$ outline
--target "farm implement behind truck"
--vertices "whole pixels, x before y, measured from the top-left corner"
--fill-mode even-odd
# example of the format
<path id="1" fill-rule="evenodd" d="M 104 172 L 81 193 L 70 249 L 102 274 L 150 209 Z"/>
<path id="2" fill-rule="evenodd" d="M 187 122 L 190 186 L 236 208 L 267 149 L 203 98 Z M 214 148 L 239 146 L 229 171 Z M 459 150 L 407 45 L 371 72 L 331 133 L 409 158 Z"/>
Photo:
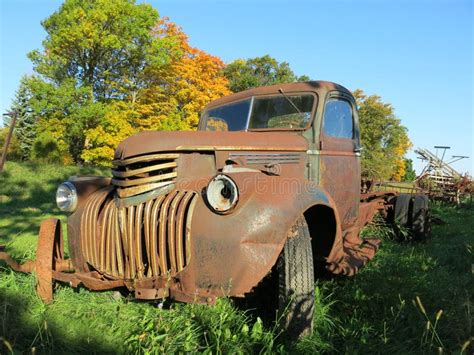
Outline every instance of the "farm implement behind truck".
<path id="1" fill-rule="evenodd" d="M 422 195 L 410 195 L 393 192 L 361 192 L 359 123 L 355 101 L 348 89 L 334 83 L 315 81 L 256 88 L 222 98 L 211 103 L 204 109 L 197 132 L 144 132 L 131 137 L 120 143 L 115 153 L 111 179 L 99 177 L 73 177 L 58 187 L 56 199 L 59 209 L 69 214 L 67 226 L 69 259 L 64 259 L 61 229 L 58 219 L 47 220 L 41 225 L 36 260 L 20 265 L 2 251 L 0 255 L 14 270 L 28 272 L 35 270 L 38 277 L 38 293 L 45 302 L 51 302 L 53 281 L 66 282 L 74 288 L 81 284 L 94 291 L 125 287 L 139 299 L 155 300 L 169 298 L 179 301 L 214 304 L 216 297 L 259 295 L 267 306 L 273 308 L 288 334 L 295 337 L 310 333 L 313 321 L 315 272 L 322 267 L 334 274 L 353 275 L 376 254 L 380 240 L 359 238 L 360 230 L 379 212 L 388 220 L 412 229 L 420 238 L 429 233 L 428 199 Z M 263 293 L 259 291 L 267 284 L 274 285 Z"/>
<path id="2" fill-rule="evenodd" d="M 444 161 L 445 151 L 451 147 L 443 146 L 436 146 L 434 148 L 443 150 L 441 157 L 426 149 L 417 149 L 415 152 L 422 161 L 426 164 L 422 171 L 413 184 L 433 199 L 442 200 L 459 205 L 465 197 L 469 196 L 472 202 L 473 184 L 472 180 L 468 175 L 464 175 L 455 170 L 450 164 L 470 157 L 464 156 L 453 156 L 450 161 Z"/>

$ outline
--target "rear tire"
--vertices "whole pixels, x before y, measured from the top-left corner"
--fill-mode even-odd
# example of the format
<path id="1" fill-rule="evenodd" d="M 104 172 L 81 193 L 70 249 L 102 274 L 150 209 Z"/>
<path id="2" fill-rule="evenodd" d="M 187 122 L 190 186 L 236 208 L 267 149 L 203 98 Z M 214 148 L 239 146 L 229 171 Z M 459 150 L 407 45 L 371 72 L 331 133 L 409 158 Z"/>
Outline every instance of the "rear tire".
<path id="1" fill-rule="evenodd" d="M 400 194 L 395 201 L 394 214 L 393 218 L 395 231 L 398 237 L 401 241 L 405 241 L 409 240 L 420 241 L 426 240 L 431 234 L 431 220 L 429 208 L 429 200 L 427 195 L 420 195 Z"/>
<path id="2" fill-rule="evenodd" d="M 407 227 L 411 224 L 410 211 L 410 207 L 412 200 L 412 195 L 404 194 L 400 194 L 396 199 L 395 203 L 395 207 L 394 218 L 395 222 L 401 226 Z"/>
<path id="3" fill-rule="evenodd" d="M 277 263 L 278 293 L 278 317 L 282 328 L 290 338 L 295 339 L 312 333 L 313 325 L 314 299 L 314 270 L 311 240 L 307 223 L 302 215 L 290 229 L 286 243 Z"/>
<path id="4" fill-rule="evenodd" d="M 419 241 L 423 241 L 427 239 L 431 236 L 431 217 L 429 207 L 429 200 L 427 196 L 423 195 L 416 195 L 413 200 L 413 206 L 412 225 L 411 229 L 413 234 L 414 239 Z"/>

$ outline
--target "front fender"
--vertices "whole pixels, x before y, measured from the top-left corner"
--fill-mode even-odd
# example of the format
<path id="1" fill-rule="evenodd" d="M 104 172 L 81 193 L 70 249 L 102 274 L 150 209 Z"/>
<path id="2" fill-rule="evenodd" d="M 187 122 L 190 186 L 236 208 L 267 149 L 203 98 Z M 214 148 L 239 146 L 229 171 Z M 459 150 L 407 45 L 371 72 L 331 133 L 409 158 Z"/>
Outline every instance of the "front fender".
<path id="1" fill-rule="evenodd" d="M 199 199 L 195 207 L 192 224 L 191 262 L 181 276 L 182 289 L 187 293 L 197 293 L 201 295 L 227 296 L 240 296 L 251 291 L 271 270 L 282 250 L 286 240 L 288 231 L 301 214 L 314 205 L 324 205 L 336 210 L 335 205 L 327 192 L 310 182 L 298 180 L 288 181 L 288 178 L 251 173 L 229 174 L 236 183 L 240 191 L 239 201 L 234 211 L 226 215 L 215 214 L 206 204 L 204 197 Z M 339 221 L 337 220 L 339 239 L 340 239 Z"/>

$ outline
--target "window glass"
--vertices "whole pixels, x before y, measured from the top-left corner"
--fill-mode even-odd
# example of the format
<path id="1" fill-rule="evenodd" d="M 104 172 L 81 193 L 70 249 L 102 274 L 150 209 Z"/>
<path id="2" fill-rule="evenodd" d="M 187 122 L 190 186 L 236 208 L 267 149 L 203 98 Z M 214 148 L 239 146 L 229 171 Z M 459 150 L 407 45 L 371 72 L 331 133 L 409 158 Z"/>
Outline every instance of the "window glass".
<path id="1" fill-rule="evenodd" d="M 342 138 L 346 138 L 353 139 L 353 125 L 352 110 L 351 106 L 349 102 L 345 100 L 335 99 L 331 99 L 326 102 L 324 114 L 323 125 L 323 130 L 326 135 L 334 137 Z"/>
<path id="2" fill-rule="evenodd" d="M 306 128 L 311 119 L 314 97 L 313 95 L 282 95 L 270 97 L 255 97 L 253 105 L 252 112 L 249 123 L 249 129 L 297 129 Z"/>
<path id="3" fill-rule="evenodd" d="M 250 106 L 250 100 L 243 101 L 215 108 L 205 112 L 203 118 L 206 123 L 205 130 L 210 131 L 238 131 L 246 129 L 246 124 Z"/>

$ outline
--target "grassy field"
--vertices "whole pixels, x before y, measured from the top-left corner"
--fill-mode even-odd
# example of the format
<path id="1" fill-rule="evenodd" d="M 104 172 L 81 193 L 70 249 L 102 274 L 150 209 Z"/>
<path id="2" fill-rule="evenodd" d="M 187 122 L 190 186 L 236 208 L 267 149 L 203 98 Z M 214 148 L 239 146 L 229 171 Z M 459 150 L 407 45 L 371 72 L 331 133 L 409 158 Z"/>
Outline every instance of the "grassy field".
<path id="1" fill-rule="evenodd" d="M 474 210 L 436 205 L 434 215 L 444 220 L 444 224 L 434 226 L 433 238 L 424 244 L 398 243 L 390 240 L 386 228 L 372 225 L 365 234 L 386 235 L 380 251 L 372 262 L 355 277 L 320 280 L 316 283 L 316 329 L 312 335 L 295 343 L 290 343 L 276 330 L 263 325 L 260 319 L 234 307 L 232 300 L 222 299 L 213 307 L 175 303 L 160 305 L 156 303 L 139 302 L 115 292 L 91 292 L 81 287 L 77 290 L 61 285 L 56 285 L 54 303 L 44 306 L 35 295 L 35 276 L 14 273 L 2 263 L 0 267 L 0 353 L 20 353 L 32 351 L 42 353 L 110 353 L 123 352 L 146 353 L 179 352 L 229 353 L 400 353 L 430 353 L 442 351 L 446 353 L 472 353 L 473 331 L 474 251 Z M 65 222 L 65 217 L 55 208 L 54 197 L 56 186 L 70 175 L 101 172 L 89 169 L 21 164 L 10 162 L 0 177 L 0 244 L 7 244 L 7 250 L 20 260 L 32 259 L 35 253 L 37 232 L 41 220 L 49 216 L 58 216 Z"/>

